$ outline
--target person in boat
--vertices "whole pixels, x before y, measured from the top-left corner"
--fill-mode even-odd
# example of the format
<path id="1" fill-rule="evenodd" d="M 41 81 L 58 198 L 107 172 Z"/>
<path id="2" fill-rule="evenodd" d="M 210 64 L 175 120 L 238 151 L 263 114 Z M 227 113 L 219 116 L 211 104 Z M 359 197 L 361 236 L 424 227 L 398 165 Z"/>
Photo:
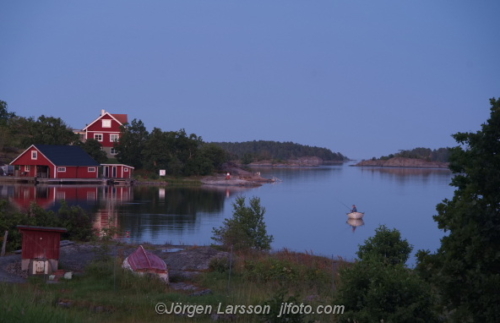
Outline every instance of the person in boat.
<path id="1" fill-rule="evenodd" d="M 352 212 L 350 213 L 357 212 L 357 208 L 356 205 L 353 204 L 351 211 Z"/>

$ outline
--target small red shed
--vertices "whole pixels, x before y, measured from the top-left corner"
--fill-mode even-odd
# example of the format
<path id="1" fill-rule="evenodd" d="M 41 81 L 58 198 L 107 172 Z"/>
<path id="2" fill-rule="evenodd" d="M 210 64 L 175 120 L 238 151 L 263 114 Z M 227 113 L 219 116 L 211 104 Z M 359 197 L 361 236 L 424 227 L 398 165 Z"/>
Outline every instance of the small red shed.
<path id="1" fill-rule="evenodd" d="M 22 270 L 29 270 L 28 274 L 50 274 L 58 269 L 59 258 L 60 254 L 60 234 L 68 231 L 64 228 L 56 227 L 45 227 L 35 226 L 17 225 L 22 234 Z"/>

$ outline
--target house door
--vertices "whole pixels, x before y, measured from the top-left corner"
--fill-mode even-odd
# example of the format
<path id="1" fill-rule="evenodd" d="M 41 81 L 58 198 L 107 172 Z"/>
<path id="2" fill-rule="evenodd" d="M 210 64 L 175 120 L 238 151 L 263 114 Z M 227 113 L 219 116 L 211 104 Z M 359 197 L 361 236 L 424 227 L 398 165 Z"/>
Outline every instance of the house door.
<path id="1" fill-rule="evenodd" d="M 112 168 L 112 177 L 115 178 L 117 177 L 117 168 L 118 167 L 114 166 Z"/>

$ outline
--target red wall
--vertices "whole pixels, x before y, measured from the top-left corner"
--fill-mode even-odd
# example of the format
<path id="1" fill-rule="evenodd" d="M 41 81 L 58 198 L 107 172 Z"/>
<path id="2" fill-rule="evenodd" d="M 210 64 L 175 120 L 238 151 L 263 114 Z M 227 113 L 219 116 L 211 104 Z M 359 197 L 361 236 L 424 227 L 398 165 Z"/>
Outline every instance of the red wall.
<path id="1" fill-rule="evenodd" d="M 55 259 L 59 259 L 60 247 L 60 232 L 35 231 L 29 230 L 24 230 L 20 229 L 23 234 L 22 245 L 22 258 L 25 259 L 40 258 Z"/>
<path id="2" fill-rule="evenodd" d="M 57 167 L 56 170 L 56 178 L 97 178 L 98 176 L 98 166 L 92 166 L 95 170 L 95 172 L 89 172 L 88 170 L 89 166 L 66 166 L 66 171 L 64 172 L 57 172 Z"/>
<path id="3" fill-rule="evenodd" d="M 29 165 L 30 169 L 28 173 L 23 175 L 27 176 L 35 177 L 37 172 L 36 165 L 49 166 L 50 170 L 51 178 L 53 178 L 54 172 L 54 167 L 52 163 L 39 152 L 36 148 L 32 147 L 19 157 L 12 165 L 20 165 L 21 167 L 20 171 L 21 173 L 25 172 L 25 165 Z M 37 159 L 31 159 L 31 151 L 38 151 Z"/>
<path id="4" fill-rule="evenodd" d="M 110 134 L 120 134 L 120 124 L 116 120 L 107 115 L 102 116 L 87 128 L 87 139 L 95 139 L 94 136 L 97 132 L 98 133 L 103 135 L 103 141 L 100 142 L 102 146 L 107 147 L 113 147 L 115 143 L 110 140 Z M 102 128 L 102 120 L 111 120 L 111 128 Z"/>
<path id="5" fill-rule="evenodd" d="M 88 166 L 66 166 L 66 172 L 57 172 L 57 168 L 46 158 L 39 152 L 36 160 L 31 159 L 31 151 L 39 151 L 33 147 L 20 156 L 12 165 L 16 165 L 21 166 L 20 173 L 21 171 L 21 175 L 32 177 L 37 176 L 37 172 L 36 165 L 45 166 L 49 166 L 50 170 L 50 178 L 98 178 L 98 171 L 99 166 L 94 166 L 95 172 L 88 172 Z M 25 165 L 30 165 L 30 170 L 24 175 L 25 169 Z"/>

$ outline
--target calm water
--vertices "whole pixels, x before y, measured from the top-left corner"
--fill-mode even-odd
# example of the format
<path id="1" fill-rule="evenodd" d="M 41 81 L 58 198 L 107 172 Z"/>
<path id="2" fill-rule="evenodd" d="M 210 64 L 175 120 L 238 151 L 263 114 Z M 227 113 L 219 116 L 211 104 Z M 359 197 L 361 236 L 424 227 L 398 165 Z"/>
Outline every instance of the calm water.
<path id="1" fill-rule="evenodd" d="M 340 256 L 349 260 L 354 259 L 358 246 L 371 236 L 379 225 L 383 224 L 390 228 L 397 228 L 414 247 L 414 252 L 420 249 L 436 250 L 443 235 L 432 218 L 436 205 L 445 198 L 452 198 L 453 188 L 449 186 L 452 174 L 447 170 L 362 168 L 344 165 L 303 169 L 254 169 L 266 177 L 276 177 L 283 181 L 251 189 L 233 188 L 191 189 L 183 188 L 133 187 L 67 187 L 1 186 L 0 194 L 20 209 L 35 200 L 45 208 L 57 208 L 59 200 L 64 199 L 71 204 L 78 204 L 94 214 L 96 229 L 116 226 L 124 241 L 141 242 L 207 245 L 211 243 L 212 228 L 220 226 L 225 218 L 232 216 L 232 204 L 237 196 L 259 197 L 266 210 L 267 233 L 274 235 L 273 249 L 287 248 L 298 251 L 307 251 L 330 257 Z M 366 212 L 362 223 L 347 223 L 348 206 L 356 204 L 359 211 Z"/>

